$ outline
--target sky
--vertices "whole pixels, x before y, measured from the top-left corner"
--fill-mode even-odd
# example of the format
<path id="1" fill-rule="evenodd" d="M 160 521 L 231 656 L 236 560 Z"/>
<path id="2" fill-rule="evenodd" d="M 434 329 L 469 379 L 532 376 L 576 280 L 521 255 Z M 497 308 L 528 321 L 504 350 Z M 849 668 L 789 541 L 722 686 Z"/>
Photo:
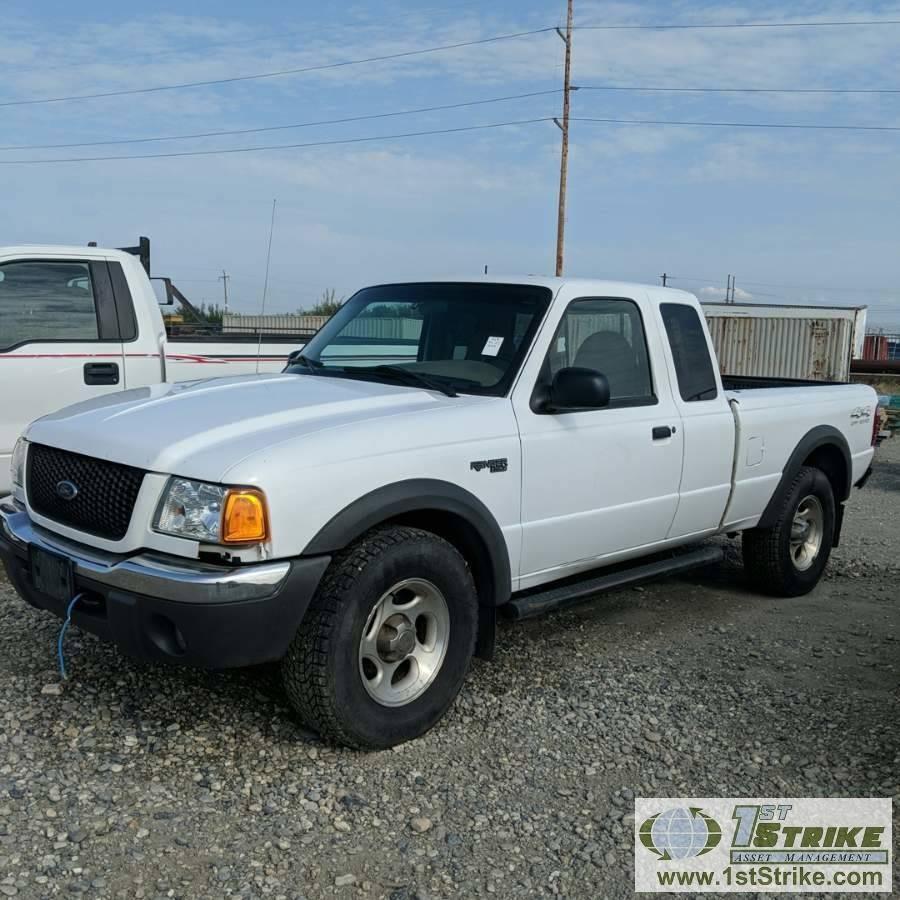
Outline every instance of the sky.
<path id="1" fill-rule="evenodd" d="M 194 302 L 222 300 L 221 271 L 229 273 L 230 307 L 252 314 L 261 308 L 272 201 L 277 199 L 267 312 L 285 312 L 312 305 L 327 288 L 344 297 L 369 282 L 454 275 L 550 273 L 554 270 L 560 133 L 550 118 L 561 113 L 564 45 L 553 31 L 365 64 L 321 66 L 564 25 L 564 0 L 379 0 L 369 3 L 235 2 L 66 3 L 6 0 L 0 34 L 0 243 L 133 244 L 141 233 L 151 238 L 154 274 L 169 275 Z M 572 113 L 565 274 L 659 283 L 659 275 L 707 300 L 722 300 L 728 275 L 735 274 L 738 301 L 868 306 L 870 324 L 900 331 L 900 132 L 629 125 L 583 121 L 588 118 L 900 127 L 900 94 L 787 94 L 588 90 L 599 87 L 900 89 L 900 24 L 839 28 L 599 30 L 587 26 L 900 19 L 900 3 L 614 2 L 575 0 Z M 51 103 L 21 101 L 139 89 L 307 67 L 313 71 L 216 85 Z M 354 140 L 358 143 L 197 156 L 26 164 L 15 160 L 124 156 Z M 33 145 L 121 141 L 278 126 L 278 130 L 239 135 L 47 149 Z M 354 122 L 289 126 L 523 95 L 537 96 Z M 500 127 L 398 138 L 394 135 L 478 126 Z"/>

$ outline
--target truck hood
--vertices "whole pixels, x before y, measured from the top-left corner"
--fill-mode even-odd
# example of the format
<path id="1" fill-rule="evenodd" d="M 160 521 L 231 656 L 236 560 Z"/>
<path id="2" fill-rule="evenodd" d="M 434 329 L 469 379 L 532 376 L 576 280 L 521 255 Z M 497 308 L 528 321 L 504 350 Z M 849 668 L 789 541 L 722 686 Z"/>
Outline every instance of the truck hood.
<path id="1" fill-rule="evenodd" d="M 416 388 L 317 375 L 283 374 L 214 379 L 205 381 L 158 385 L 130 390 L 70 406 L 34 422 L 25 433 L 28 440 L 156 472 L 219 481 L 229 468 L 256 451 L 303 435 L 378 418 L 421 413 L 442 406 L 483 402 L 484 398 L 462 396 L 455 398 Z"/>

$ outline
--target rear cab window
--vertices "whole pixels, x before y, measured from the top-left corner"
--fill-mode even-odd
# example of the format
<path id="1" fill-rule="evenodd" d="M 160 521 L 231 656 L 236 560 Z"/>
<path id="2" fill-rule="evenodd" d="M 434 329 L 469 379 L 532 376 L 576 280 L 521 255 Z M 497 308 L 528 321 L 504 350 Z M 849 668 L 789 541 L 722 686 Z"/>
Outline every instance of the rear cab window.
<path id="1" fill-rule="evenodd" d="M 681 303 L 661 303 L 660 310 L 672 354 L 681 399 L 688 403 L 715 400 L 718 396 L 717 382 L 704 327 L 696 310 L 692 306 Z"/>

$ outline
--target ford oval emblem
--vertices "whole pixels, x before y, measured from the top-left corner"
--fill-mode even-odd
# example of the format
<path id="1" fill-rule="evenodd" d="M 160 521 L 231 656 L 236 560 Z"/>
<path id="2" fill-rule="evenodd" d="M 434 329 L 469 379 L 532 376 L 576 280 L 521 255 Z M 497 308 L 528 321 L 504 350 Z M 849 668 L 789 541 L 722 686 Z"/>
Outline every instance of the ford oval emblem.
<path id="1" fill-rule="evenodd" d="M 56 488 L 56 493 L 62 500 L 69 501 L 73 500 L 78 495 L 79 491 L 78 487 L 73 482 L 66 480 L 64 480 L 57 483 Z"/>

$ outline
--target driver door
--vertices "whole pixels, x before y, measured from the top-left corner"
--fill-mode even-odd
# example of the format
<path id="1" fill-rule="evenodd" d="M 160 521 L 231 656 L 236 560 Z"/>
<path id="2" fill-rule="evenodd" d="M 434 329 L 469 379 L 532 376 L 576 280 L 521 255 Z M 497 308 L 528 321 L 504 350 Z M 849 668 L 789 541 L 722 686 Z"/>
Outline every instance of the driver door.
<path id="1" fill-rule="evenodd" d="M 572 299 L 551 333 L 552 337 L 533 353 L 514 399 L 520 430 L 523 460 L 521 589 L 594 567 L 598 561 L 664 541 L 677 511 L 683 447 L 679 416 L 672 397 L 665 368 L 651 365 L 651 359 L 663 359 L 658 333 L 645 325 L 654 322 L 646 298 L 583 298 Z M 570 366 L 594 369 L 608 377 L 611 403 L 602 409 L 548 413 L 534 408 L 534 389 L 541 393 L 561 368 Z"/>
<path id="2" fill-rule="evenodd" d="M 17 258 L 0 261 L 0 444 L 0 498 L 6 493 L 9 458 L 17 438 L 30 421 L 71 404 L 125 388 L 123 348 L 107 263 L 101 260 Z"/>

